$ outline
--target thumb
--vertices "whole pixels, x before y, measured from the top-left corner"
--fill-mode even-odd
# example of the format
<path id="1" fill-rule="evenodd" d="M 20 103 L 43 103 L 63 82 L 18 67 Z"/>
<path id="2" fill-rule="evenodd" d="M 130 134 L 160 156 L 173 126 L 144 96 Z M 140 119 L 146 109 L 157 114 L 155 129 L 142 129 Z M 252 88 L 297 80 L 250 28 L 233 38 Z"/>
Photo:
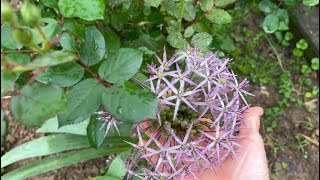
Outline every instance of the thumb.
<path id="1" fill-rule="evenodd" d="M 260 107 L 252 107 L 244 112 L 243 117 L 244 115 L 244 119 L 240 126 L 240 135 L 243 136 L 248 136 L 256 134 L 259 134 L 260 122 L 260 116 L 262 116 L 264 112 L 263 113 L 263 109 Z"/>

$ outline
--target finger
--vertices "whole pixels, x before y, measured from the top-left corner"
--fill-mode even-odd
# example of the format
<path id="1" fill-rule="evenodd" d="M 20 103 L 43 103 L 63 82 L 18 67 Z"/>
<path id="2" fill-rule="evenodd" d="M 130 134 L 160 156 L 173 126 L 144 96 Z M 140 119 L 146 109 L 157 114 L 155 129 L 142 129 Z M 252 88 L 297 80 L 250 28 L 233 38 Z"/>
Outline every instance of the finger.
<path id="1" fill-rule="evenodd" d="M 243 136 L 247 136 L 255 134 L 259 134 L 260 122 L 260 116 L 264 115 L 263 114 L 263 109 L 260 107 L 252 107 L 244 112 L 244 119 L 240 126 L 240 135 Z"/>

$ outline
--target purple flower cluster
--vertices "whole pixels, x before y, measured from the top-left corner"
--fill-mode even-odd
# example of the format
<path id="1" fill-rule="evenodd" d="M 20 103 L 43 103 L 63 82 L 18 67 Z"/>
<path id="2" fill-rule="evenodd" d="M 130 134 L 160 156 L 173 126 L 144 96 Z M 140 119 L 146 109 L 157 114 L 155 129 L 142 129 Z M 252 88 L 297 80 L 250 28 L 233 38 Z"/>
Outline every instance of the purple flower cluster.
<path id="1" fill-rule="evenodd" d="M 157 120 L 146 120 L 145 122 L 134 125 L 133 131 L 139 139 L 138 145 L 129 142 L 136 150 L 135 156 L 129 158 L 127 165 L 128 171 L 126 178 L 131 180 L 133 176 L 143 179 L 184 179 L 187 175 L 196 178 L 206 169 L 211 168 L 213 171 L 218 166 L 231 157 L 237 158 L 237 150 L 241 146 L 237 143 L 241 137 L 239 135 L 240 125 L 243 118 L 242 114 L 249 106 L 245 98 L 248 95 L 253 95 L 243 89 L 248 85 L 248 81 L 244 80 L 239 83 L 235 74 L 226 67 L 231 60 L 227 58 L 219 58 L 216 53 L 202 53 L 195 48 L 187 47 L 183 50 L 178 52 L 168 59 L 165 50 L 162 58 L 157 57 L 157 62 L 148 66 L 148 73 L 150 73 L 150 78 L 147 82 L 150 86 L 151 91 L 157 95 L 159 106 Z M 138 166 L 138 160 L 147 160 L 149 167 L 144 167 Z M 149 140 L 143 140 L 144 135 L 148 136 Z"/>

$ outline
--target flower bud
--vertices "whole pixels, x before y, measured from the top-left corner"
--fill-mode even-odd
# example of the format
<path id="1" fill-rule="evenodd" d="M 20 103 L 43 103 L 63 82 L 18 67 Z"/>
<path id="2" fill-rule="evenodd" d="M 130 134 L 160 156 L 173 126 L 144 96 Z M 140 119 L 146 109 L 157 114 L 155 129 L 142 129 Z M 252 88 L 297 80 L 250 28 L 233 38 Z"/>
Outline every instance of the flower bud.
<path id="1" fill-rule="evenodd" d="M 9 3 L 5 1 L 1 1 L 1 20 L 2 22 L 11 23 L 15 20 L 15 16 L 14 11 L 12 7 Z"/>
<path id="2" fill-rule="evenodd" d="M 21 10 L 21 14 L 24 21 L 27 25 L 31 27 L 35 27 L 40 25 L 41 12 L 40 11 L 35 5 L 30 3 L 27 1 L 25 1 L 22 5 Z"/>
<path id="3" fill-rule="evenodd" d="M 16 41 L 24 45 L 28 45 L 27 46 L 32 44 L 33 39 L 33 35 L 31 31 L 27 28 L 18 28 L 13 31 L 13 36 Z"/>

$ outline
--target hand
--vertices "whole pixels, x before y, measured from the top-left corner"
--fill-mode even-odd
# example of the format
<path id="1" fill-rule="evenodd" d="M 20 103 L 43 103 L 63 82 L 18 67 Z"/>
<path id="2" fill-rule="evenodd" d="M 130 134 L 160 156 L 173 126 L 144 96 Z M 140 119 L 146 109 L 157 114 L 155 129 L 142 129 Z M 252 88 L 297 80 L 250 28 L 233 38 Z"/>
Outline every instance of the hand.
<path id="1" fill-rule="evenodd" d="M 267 164 L 267 160 L 263 141 L 261 136 L 259 133 L 260 122 L 260 118 L 263 114 L 263 109 L 259 107 L 249 108 L 245 113 L 245 118 L 244 122 L 241 126 L 240 135 L 247 137 L 240 140 L 239 144 L 243 146 L 239 153 L 238 158 L 233 160 L 231 159 L 227 160 L 220 168 L 218 167 L 215 172 L 208 169 L 200 178 L 200 180 L 269 180 L 269 172 Z M 193 180 L 193 177 L 188 177 L 184 180 Z"/>

